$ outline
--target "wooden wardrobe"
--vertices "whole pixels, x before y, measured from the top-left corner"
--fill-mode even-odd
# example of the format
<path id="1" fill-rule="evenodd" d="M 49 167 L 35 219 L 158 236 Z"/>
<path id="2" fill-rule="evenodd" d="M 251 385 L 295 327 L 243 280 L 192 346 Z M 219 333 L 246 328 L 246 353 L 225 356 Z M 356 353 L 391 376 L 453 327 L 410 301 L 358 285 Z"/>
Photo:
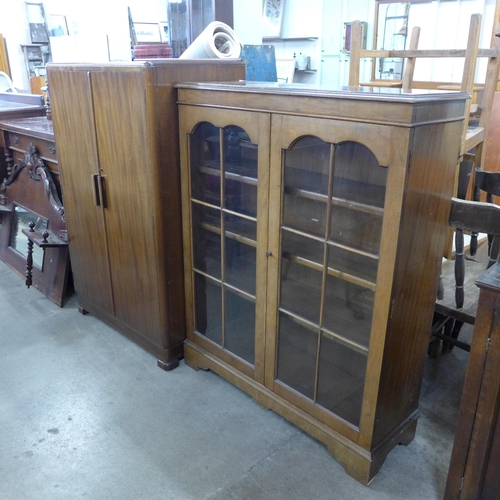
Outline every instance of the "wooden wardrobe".
<path id="1" fill-rule="evenodd" d="M 174 368 L 182 356 L 185 330 L 181 232 L 178 128 L 175 83 L 182 81 L 223 81 L 245 79 L 245 68 L 241 60 L 187 60 L 165 59 L 126 63 L 92 64 L 48 64 L 47 71 L 69 240 L 71 264 L 81 312 L 90 312 L 110 325 L 156 356 L 159 366 L 167 370 Z"/>

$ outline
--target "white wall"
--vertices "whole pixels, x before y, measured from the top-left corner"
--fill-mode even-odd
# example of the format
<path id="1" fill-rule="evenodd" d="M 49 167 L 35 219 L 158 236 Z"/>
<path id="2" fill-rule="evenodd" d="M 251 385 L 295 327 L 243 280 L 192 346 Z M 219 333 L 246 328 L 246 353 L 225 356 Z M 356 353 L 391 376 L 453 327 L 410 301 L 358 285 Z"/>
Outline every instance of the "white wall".
<path id="1" fill-rule="evenodd" d="M 50 14 L 65 15 L 69 24 L 77 24 L 81 39 L 95 40 L 107 34 L 109 45 L 111 60 L 130 60 L 130 50 L 127 6 L 130 6 L 133 22 L 167 22 L 168 0 L 89 0 L 78 2 L 74 0 L 44 0 L 45 14 L 49 18 Z M 0 0 L 2 4 L 0 19 L 0 31 L 6 39 L 13 82 L 18 88 L 29 89 L 29 82 L 23 54 L 20 44 L 31 44 L 27 23 L 25 0 Z M 262 44 L 262 0 L 234 0 L 234 25 L 235 31 L 243 44 Z M 74 48 L 75 40 L 56 40 L 56 52 L 62 57 L 61 50 L 66 49 L 71 52 L 80 54 L 81 44 Z M 88 51 L 89 60 L 93 54 Z"/>
<path id="2" fill-rule="evenodd" d="M 262 43 L 262 0 L 233 0 L 233 6 L 234 30 L 242 44 L 257 45 Z"/>
<path id="3" fill-rule="evenodd" d="M 368 39 L 370 44 L 373 25 L 374 0 L 285 0 L 285 10 L 283 36 L 292 37 L 303 37 L 318 36 L 317 41 L 304 40 L 300 41 L 275 42 L 277 58 L 288 58 L 301 51 L 312 57 L 312 68 L 319 70 L 315 75 L 301 75 L 300 81 L 320 82 L 323 55 L 329 52 L 325 49 L 332 37 L 337 41 L 342 39 L 342 22 L 357 19 L 369 22 Z M 76 21 L 83 37 L 95 38 L 99 34 L 108 36 L 110 53 L 112 60 L 130 60 L 130 51 L 127 6 L 131 8 L 134 22 L 167 22 L 167 0 L 88 0 L 84 1 L 66 0 L 44 0 L 46 15 L 58 14 L 67 16 L 69 22 Z M 483 21 L 481 47 L 489 47 L 496 0 L 436 0 L 431 3 L 411 4 L 410 26 L 417 23 L 422 27 L 421 46 L 430 43 L 434 46 L 445 48 L 464 47 L 470 13 L 479 12 L 483 14 Z M 6 39 L 13 81 L 18 88 L 29 89 L 29 83 L 23 55 L 20 44 L 30 44 L 24 0 L 1 0 L 0 31 Z M 262 44 L 262 0 L 234 0 L 234 29 L 243 44 Z M 334 23 L 335 29 L 330 29 L 323 37 L 323 31 L 328 24 L 325 14 L 340 18 Z M 460 74 L 460 68 L 453 70 L 454 74 Z M 436 71 L 443 68 L 442 64 Z"/>
<path id="4" fill-rule="evenodd" d="M 1 8 L 0 23 L 0 31 L 6 39 L 7 48 L 9 59 L 12 79 L 16 87 L 25 89 L 29 88 L 28 78 L 26 72 L 24 61 L 24 56 L 20 44 L 31 44 L 28 30 L 25 12 L 25 2 L 20 0 L 14 0 L 10 1 L 2 0 L 3 4 Z"/>
<path id="5" fill-rule="evenodd" d="M 482 22 L 480 47 L 489 47 L 490 43 L 496 0 L 430 0 L 422 3 L 411 3 L 408 30 L 409 34 L 413 26 L 419 26 L 421 30 L 419 47 L 427 49 L 442 49 L 465 48 L 466 44 L 471 13 L 482 13 Z M 374 0 L 323 0 L 323 22 L 321 83 L 329 88 L 336 88 L 347 84 L 349 58 L 348 54 L 343 54 L 340 49 L 342 39 L 343 23 L 355 20 L 366 21 L 368 25 L 367 47 L 372 49 L 374 12 Z M 415 80 L 455 81 L 461 81 L 464 60 L 456 59 L 439 60 L 421 59 L 416 63 Z M 361 81 L 369 81 L 371 77 L 371 60 L 366 60 L 361 66 Z M 486 60 L 482 58 L 478 60 L 477 82 L 483 81 L 486 67 Z M 386 4 L 381 6 L 381 17 L 385 11 Z"/>
<path id="6" fill-rule="evenodd" d="M 420 4 L 416 3 L 411 5 L 410 10 L 408 32 L 410 33 L 413 26 L 419 26 L 421 30 L 419 47 L 423 49 L 442 48 L 442 49 L 455 48 L 462 49 L 466 47 L 471 15 L 477 13 L 482 14 L 480 45 L 483 48 L 490 47 L 493 20 L 496 0 L 472 0 L 446 1 L 443 0 Z M 456 58 L 438 59 L 426 61 L 416 61 L 414 80 L 428 80 L 461 82 L 463 70 L 463 59 Z M 476 81 L 483 81 L 487 62 L 485 58 L 478 58 Z"/>
<path id="7" fill-rule="evenodd" d="M 296 56 L 302 55 L 310 58 L 310 65 L 313 71 L 309 72 L 296 71 L 293 82 L 300 83 L 315 84 L 318 80 L 318 71 L 320 71 L 322 24 L 323 0 L 285 0 L 284 11 L 281 33 L 281 40 L 273 40 L 269 42 L 275 47 L 276 59 L 290 59 Z"/>
<path id="8" fill-rule="evenodd" d="M 130 6 L 131 11 L 134 22 L 165 22 L 167 18 L 167 0 L 87 0 L 83 1 L 67 0 L 44 0 L 44 5 L 46 17 L 50 26 L 50 14 L 65 15 L 69 24 L 74 23 L 78 26 L 80 42 L 79 47 L 87 43 L 92 46 L 90 41 L 106 35 L 108 39 L 110 56 L 112 60 L 131 60 L 127 6 Z M 29 89 L 29 82 L 23 54 L 20 44 L 31 44 L 28 28 L 25 4 L 25 0 L 0 0 L 2 4 L 0 19 L 0 31 L 6 39 L 12 77 L 14 83 L 18 88 Z M 87 50 L 89 62 L 92 58 L 92 52 Z M 64 40 L 59 43 L 64 47 Z"/>

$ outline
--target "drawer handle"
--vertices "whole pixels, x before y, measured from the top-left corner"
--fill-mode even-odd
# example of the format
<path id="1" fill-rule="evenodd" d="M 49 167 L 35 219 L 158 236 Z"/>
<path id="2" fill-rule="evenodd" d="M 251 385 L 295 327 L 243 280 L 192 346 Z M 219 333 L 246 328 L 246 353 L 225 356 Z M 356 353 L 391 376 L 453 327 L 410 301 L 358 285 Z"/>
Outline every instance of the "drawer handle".
<path id="1" fill-rule="evenodd" d="M 13 142 L 16 144 L 18 144 L 20 140 L 18 135 L 13 135 Z"/>
<path id="2" fill-rule="evenodd" d="M 56 154 L 56 147 L 51 145 L 50 147 L 49 145 L 49 149 L 48 147 L 50 153 L 52 154 Z"/>

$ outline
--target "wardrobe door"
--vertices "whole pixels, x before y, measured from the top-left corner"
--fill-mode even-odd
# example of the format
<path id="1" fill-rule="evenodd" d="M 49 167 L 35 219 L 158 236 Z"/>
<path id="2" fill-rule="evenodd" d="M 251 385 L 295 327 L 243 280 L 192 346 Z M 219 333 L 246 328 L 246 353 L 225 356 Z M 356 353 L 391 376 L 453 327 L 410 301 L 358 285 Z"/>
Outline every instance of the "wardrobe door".
<path id="1" fill-rule="evenodd" d="M 70 244 L 70 257 L 75 286 L 81 307 L 97 308 L 110 314 L 114 314 L 114 309 L 108 262 L 107 242 L 102 200 L 99 189 L 99 166 L 94 119 L 94 106 L 90 79 L 92 75 L 87 71 L 62 71 L 52 70 L 49 74 L 50 82 L 51 104 L 66 221 Z M 73 134 L 76 129 L 79 135 Z"/>
<path id="2" fill-rule="evenodd" d="M 157 201 L 152 199 L 151 179 L 156 160 L 154 153 L 154 131 L 148 122 L 147 76 L 142 67 L 126 71 L 92 72 L 92 86 L 100 171 L 99 180 L 101 185 L 108 251 L 116 318 L 142 335 L 147 331 L 147 336 L 157 343 L 161 341 L 161 324 L 159 318 L 158 283 L 159 277 L 155 244 L 156 233 L 162 229 L 153 216 L 152 204 Z"/>

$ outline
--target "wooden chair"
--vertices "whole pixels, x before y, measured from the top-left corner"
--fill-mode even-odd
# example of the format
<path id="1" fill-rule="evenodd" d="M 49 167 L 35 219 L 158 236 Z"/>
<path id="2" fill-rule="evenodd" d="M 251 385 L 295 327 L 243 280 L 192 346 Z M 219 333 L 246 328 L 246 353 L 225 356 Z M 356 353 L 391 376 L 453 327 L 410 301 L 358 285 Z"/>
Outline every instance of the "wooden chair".
<path id="1" fill-rule="evenodd" d="M 479 49 L 481 14 L 473 14 L 471 18 L 466 49 L 442 49 L 418 50 L 420 27 L 413 28 L 407 50 L 362 50 L 362 27 L 359 21 L 353 21 L 350 52 L 349 87 L 368 86 L 387 86 L 401 88 L 403 92 L 411 92 L 415 89 L 454 89 L 469 93 L 471 97 L 467 102 L 460 150 L 457 156 L 457 177 L 450 215 L 450 227 L 455 229 L 456 259 L 443 262 L 442 276 L 443 292 L 436 303 L 435 321 L 432 330 L 433 337 L 446 340 L 443 345 L 445 350 L 454 345 L 469 349 L 466 344 L 457 340 L 463 322 L 474 324 L 478 293 L 473 281 L 486 269 L 487 263 L 480 263 L 475 260 L 465 259 L 463 231 L 500 235 L 500 207 L 487 203 L 461 200 L 457 197 L 473 199 L 469 179 L 475 168 L 482 169 L 485 157 L 484 151 L 494 94 L 498 80 L 500 44 L 500 24 L 496 25 L 494 41 L 490 49 Z M 451 58 L 464 58 L 464 67 L 461 83 L 439 82 L 415 82 L 414 75 L 416 61 L 421 58 Z M 406 61 L 402 80 L 375 80 L 360 84 L 360 65 L 363 58 L 382 58 L 401 58 Z M 481 85 L 475 82 L 476 65 L 478 57 L 488 58 L 485 80 Z M 452 257 L 451 244 L 453 233 L 452 229 L 443 253 L 447 257 Z M 476 95 L 476 104 L 472 106 L 472 95 Z M 493 249 L 491 258 L 495 260 L 496 256 Z M 476 242 L 473 237 L 473 251 Z"/>
<path id="2" fill-rule="evenodd" d="M 46 80 L 44 76 L 32 76 L 29 81 L 30 83 L 30 90 L 32 94 L 43 95 L 45 99 L 46 91 L 45 89 L 46 85 Z"/>
<path id="3" fill-rule="evenodd" d="M 443 353 L 456 346 L 468 351 L 469 345 L 457 339 L 464 323 L 474 324 L 476 315 L 479 290 L 474 284 L 477 277 L 498 260 L 500 243 L 500 207 L 490 202 L 472 201 L 453 198 L 449 218 L 449 225 L 455 229 L 455 259 L 443 261 L 440 288 L 436 302 L 434 320 L 431 332 L 431 340 L 430 351 L 431 355 L 435 355 L 439 340 L 443 340 Z M 492 200 L 492 195 L 500 195 L 500 172 L 487 172 L 477 169 L 475 177 L 475 197 L 479 200 L 481 190 L 487 191 L 487 200 Z M 463 231 L 471 232 L 470 254 L 465 256 Z M 489 243 L 477 247 L 477 233 L 488 233 Z"/>
<path id="4" fill-rule="evenodd" d="M 457 159 L 457 164 L 464 159 L 472 160 L 476 168 L 482 168 L 484 164 L 484 149 L 483 145 L 486 138 L 494 95 L 497 83 L 499 70 L 500 37 L 500 24 L 496 25 L 493 46 L 488 49 L 479 49 L 479 43 L 481 19 L 481 14 L 473 14 L 471 18 L 467 45 L 465 49 L 444 49 L 418 50 L 420 27 L 413 27 L 408 49 L 402 50 L 362 50 L 362 30 L 360 21 L 353 21 L 352 26 L 352 32 L 349 74 L 349 87 L 362 85 L 399 87 L 404 92 L 410 92 L 414 89 L 447 89 L 454 88 L 464 92 L 468 92 L 471 96 L 467 103 L 461 149 Z M 431 82 L 415 82 L 413 77 L 417 58 L 464 58 L 464 67 L 461 83 Z M 360 64 L 362 58 L 380 58 L 382 57 L 405 58 L 405 68 L 402 80 L 376 80 L 360 84 Z M 474 82 L 478 57 L 484 57 L 488 59 L 485 81 L 480 84 Z M 477 95 L 477 105 L 473 106 L 471 100 L 473 95 Z"/>

